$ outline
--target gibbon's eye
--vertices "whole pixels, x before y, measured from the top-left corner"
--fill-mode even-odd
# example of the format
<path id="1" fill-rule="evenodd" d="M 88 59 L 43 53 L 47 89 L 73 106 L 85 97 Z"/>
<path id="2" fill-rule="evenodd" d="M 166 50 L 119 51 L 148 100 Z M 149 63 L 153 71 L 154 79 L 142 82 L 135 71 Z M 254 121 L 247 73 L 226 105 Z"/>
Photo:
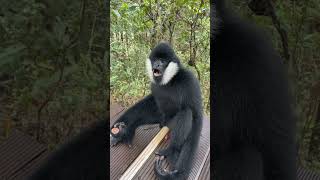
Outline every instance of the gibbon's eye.
<path id="1" fill-rule="evenodd" d="M 159 69 L 153 69 L 153 73 L 155 77 L 157 77 L 162 75 Z"/>

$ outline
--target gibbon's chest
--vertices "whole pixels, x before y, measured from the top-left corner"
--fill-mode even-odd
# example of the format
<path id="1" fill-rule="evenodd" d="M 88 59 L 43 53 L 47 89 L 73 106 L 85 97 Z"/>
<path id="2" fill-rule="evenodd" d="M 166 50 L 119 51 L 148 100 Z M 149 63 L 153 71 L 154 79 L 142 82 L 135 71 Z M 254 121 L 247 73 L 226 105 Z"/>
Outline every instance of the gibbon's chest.
<path id="1" fill-rule="evenodd" d="M 163 88 L 159 87 L 157 88 L 152 88 L 152 93 L 160 110 L 166 117 L 170 117 L 176 114 L 176 112 L 180 110 L 181 106 L 181 98 L 178 92 L 178 91 L 173 88 Z"/>

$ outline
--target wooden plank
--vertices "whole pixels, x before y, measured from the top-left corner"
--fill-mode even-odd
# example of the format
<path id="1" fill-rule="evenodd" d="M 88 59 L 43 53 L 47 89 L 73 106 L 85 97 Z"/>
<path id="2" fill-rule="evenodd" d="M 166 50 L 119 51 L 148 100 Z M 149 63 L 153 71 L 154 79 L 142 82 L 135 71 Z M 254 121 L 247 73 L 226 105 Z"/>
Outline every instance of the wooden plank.
<path id="1" fill-rule="evenodd" d="M 28 165 L 22 168 L 14 174 L 10 180 L 26 180 L 26 177 L 29 177 L 33 171 L 41 166 L 44 161 L 45 163 L 45 161 L 50 153 L 49 151 L 46 151 L 42 153 L 37 157 L 29 163 L 28 164 Z"/>
<path id="2" fill-rule="evenodd" d="M 135 136 L 132 143 L 133 147 L 131 148 L 130 148 L 126 145 L 122 143 L 114 147 L 110 147 L 110 179 L 114 180 L 118 180 L 126 170 L 136 158 L 156 135 L 160 130 L 158 125 L 143 125 L 145 126 L 138 127 L 136 130 Z M 122 111 L 111 118 L 110 119 L 110 125 L 114 123 L 125 111 L 124 110 Z"/>
<path id="3" fill-rule="evenodd" d="M 153 153 L 156 148 L 160 143 L 168 132 L 169 132 L 169 128 L 167 127 L 163 127 L 160 131 L 153 139 L 144 150 L 140 154 L 126 171 L 120 179 L 121 180 L 131 180 L 139 170 L 144 164 L 147 160 L 149 156 Z"/>
<path id="4" fill-rule="evenodd" d="M 114 118 L 115 116 L 122 112 L 125 108 L 121 106 L 118 104 L 111 104 L 110 107 L 110 119 Z"/>
<path id="5" fill-rule="evenodd" d="M 46 147 L 38 143 L 34 139 L 27 135 L 21 132 L 15 130 L 10 134 L 9 138 L 0 145 L 0 177 L 4 179 L 8 179 L 12 178 L 22 170 L 23 170 L 27 173 L 33 169 L 29 168 L 31 163 L 35 163 L 38 161 L 38 157 L 46 151 Z"/>
<path id="6" fill-rule="evenodd" d="M 143 126 L 138 128 L 137 128 L 135 136 L 133 141 L 132 148 L 130 148 L 126 145 L 121 143 L 114 147 L 110 148 L 110 179 L 114 180 L 118 180 L 126 170 L 136 158 L 143 150 L 153 138 L 157 133 L 159 131 L 159 127 L 157 126 Z"/>
<path id="7" fill-rule="evenodd" d="M 298 170 L 297 174 L 298 178 L 298 180 L 320 180 L 320 174 L 317 173 L 301 167 L 299 167 Z"/>
<path id="8" fill-rule="evenodd" d="M 208 117 L 206 116 L 204 116 L 203 121 L 203 125 L 199 143 L 198 148 L 195 155 L 195 159 L 190 174 L 188 178 L 188 180 L 195 180 L 198 173 L 198 172 L 202 170 L 204 165 L 204 161 L 205 161 L 208 154 L 209 153 L 210 155 L 210 121 Z"/>
<path id="9" fill-rule="evenodd" d="M 200 174 L 199 175 L 198 179 L 201 180 L 210 180 L 210 153 L 209 153 L 207 158 L 206 159 L 205 163 L 202 169 Z"/>
<path id="10" fill-rule="evenodd" d="M 203 162 L 202 162 L 200 167 L 201 167 L 197 174 L 195 178 L 195 180 L 198 180 L 202 171 L 203 171 L 203 168 L 210 153 L 210 147 L 209 147 L 206 154 L 204 159 Z"/>

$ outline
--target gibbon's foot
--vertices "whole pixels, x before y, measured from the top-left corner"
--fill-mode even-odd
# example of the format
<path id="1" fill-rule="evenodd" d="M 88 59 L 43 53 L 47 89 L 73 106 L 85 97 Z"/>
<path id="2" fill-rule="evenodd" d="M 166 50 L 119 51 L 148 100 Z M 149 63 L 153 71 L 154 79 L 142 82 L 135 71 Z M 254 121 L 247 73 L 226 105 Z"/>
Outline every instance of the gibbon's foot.
<path id="1" fill-rule="evenodd" d="M 163 165 L 164 157 L 162 156 L 158 157 L 160 158 L 156 158 L 155 167 L 156 173 L 161 176 L 164 177 L 166 177 L 171 176 L 171 177 L 177 174 L 178 172 L 178 170 L 173 170 L 171 171 L 164 168 L 163 169 Z"/>
<path id="2" fill-rule="evenodd" d="M 111 128 L 110 141 L 110 145 L 113 146 L 117 145 L 117 144 L 123 140 L 126 128 L 127 128 L 126 124 L 123 122 L 119 122 L 114 124 L 113 128 Z M 128 146 L 130 147 L 132 146 L 131 143 L 127 143 L 131 145 Z"/>
<path id="3" fill-rule="evenodd" d="M 162 149 L 155 152 L 156 157 L 157 156 L 164 157 L 165 158 L 170 154 L 173 152 L 169 149 Z"/>
<path id="4" fill-rule="evenodd" d="M 165 125 L 166 124 L 162 121 L 160 121 L 159 125 L 160 129 L 164 127 Z"/>
<path id="5" fill-rule="evenodd" d="M 170 134 L 169 133 L 165 135 L 164 140 L 166 141 L 170 139 Z"/>
<path id="6" fill-rule="evenodd" d="M 115 146 L 120 142 L 122 141 L 123 143 L 123 139 L 119 137 L 113 137 L 111 134 L 110 137 L 110 145 L 111 147 Z M 130 148 L 134 147 L 133 146 L 131 142 L 125 142 L 126 145 Z"/>
<path id="7" fill-rule="evenodd" d="M 165 159 L 165 156 L 162 156 L 156 153 L 156 160 L 160 160 L 158 159 L 163 160 Z"/>
<path id="8" fill-rule="evenodd" d="M 131 149 L 133 147 L 131 142 L 128 142 L 126 143 L 129 148 Z"/>
<path id="9" fill-rule="evenodd" d="M 118 144 L 121 140 L 120 138 L 113 137 L 110 133 L 110 146 L 112 147 Z"/>

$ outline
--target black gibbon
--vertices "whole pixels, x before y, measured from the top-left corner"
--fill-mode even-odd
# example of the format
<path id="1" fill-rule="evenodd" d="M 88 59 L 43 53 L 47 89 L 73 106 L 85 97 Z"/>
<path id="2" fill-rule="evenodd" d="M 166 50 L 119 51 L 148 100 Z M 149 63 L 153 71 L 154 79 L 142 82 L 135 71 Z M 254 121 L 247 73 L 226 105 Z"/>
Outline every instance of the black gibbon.
<path id="1" fill-rule="evenodd" d="M 147 96 L 129 109 L 117 120 L 111 128 L 111 145 L 115 145 L 119 142 L 123 142 L 131 144 L 133 138 L 137 127 L 146 124 L 154 124 L 158 123 L 162 126 L 168 126 L 170 130 L 170 138 L 168 147 L 155 153 L 158 155 L 154 166 L 157 176 L 161 179 L 175 180 L 188 178 L 194 156 L 198 143 L 202 126 L 202 118 L 203 114 L 201 93 L 199 83 L 193 74 L 182 66 L 179 59 L 175 54 L 172 48 L 167 43 L 161 42 L 154 48 L 146 62 L 147 72 L 151 81 L 151 94 Z M 171 165 L 171 170 L 164 169 L 163 164 L 164 159 L 167 159 Z"/>
<path id="2" fill-rule="evenodd" d="M 212 138 L 213 178 L 219 180 L 292 180 L 296 179 L 296 157 L 295 134 L 295 122 L 291 105 L 291 99 L 288 87 L 288 82 L 284 64 L 265 35 L 258 30 L 254 25 L 239 19 L 228 11 L 225 7 L 223 0 L 214 0 L 211 4 L 211 34 L 211 66 L 212 70 L 211 75 L 212 85 L 211 89 L 212 93 L 212 134 Z"/>

